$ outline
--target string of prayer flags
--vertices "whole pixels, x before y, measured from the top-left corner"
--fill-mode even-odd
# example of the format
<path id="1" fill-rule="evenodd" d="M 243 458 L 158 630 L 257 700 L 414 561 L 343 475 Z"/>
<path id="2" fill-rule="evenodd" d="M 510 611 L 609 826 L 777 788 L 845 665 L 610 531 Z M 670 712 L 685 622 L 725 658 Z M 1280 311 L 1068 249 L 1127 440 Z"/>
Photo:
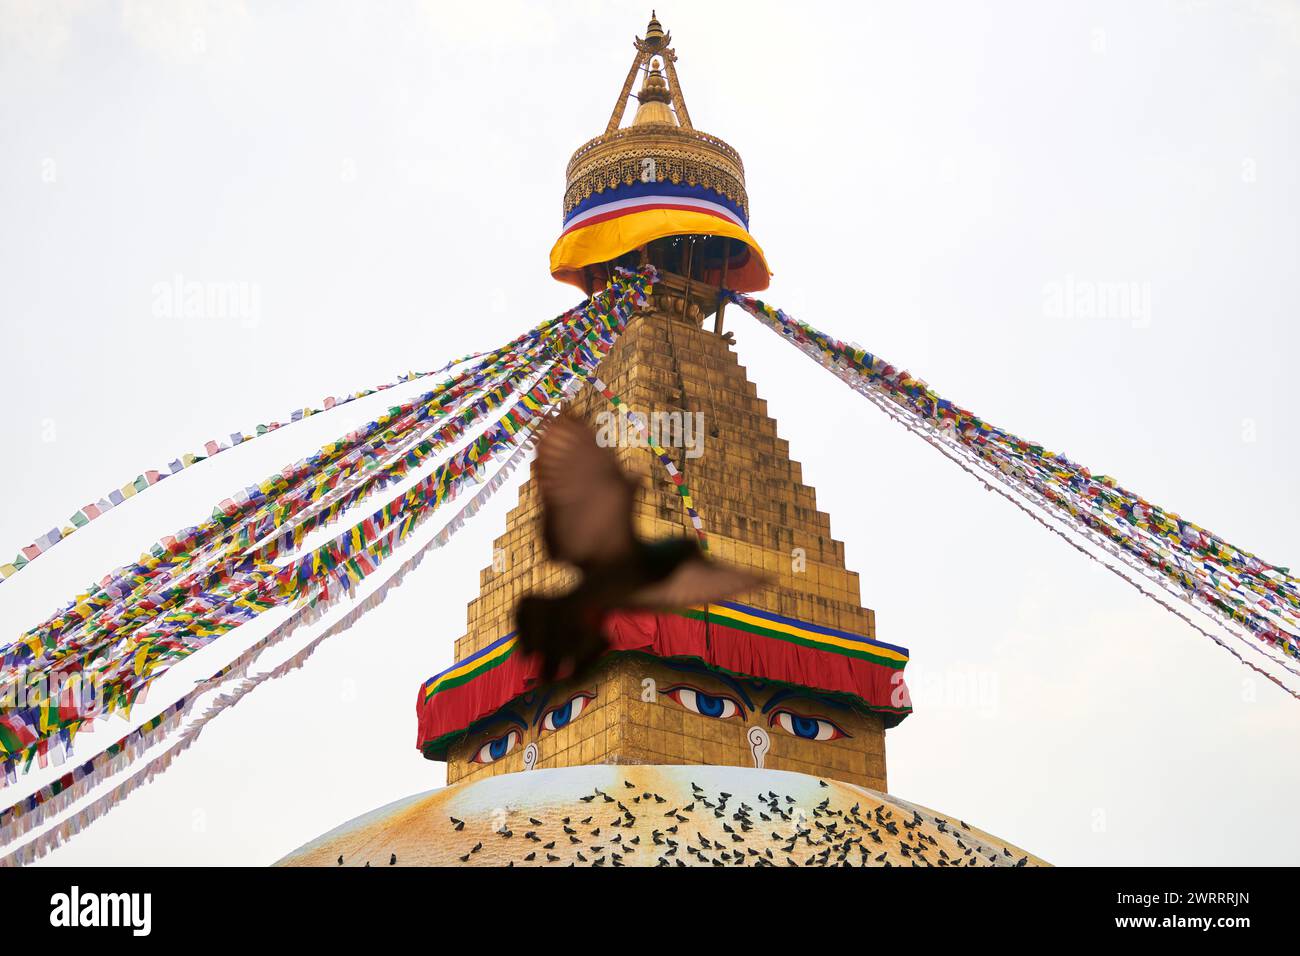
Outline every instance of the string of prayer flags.
<path id="1" fill-rule="evenodd" d="M 166 479 L 228 450 L 296 423 L 408 382 L 439 374 L 489 353 L 471 353 L 431 371 L 403 373 L 391 382 L 360 390 L 341 397 L 327 396 L 316 406 L 304 406 L 293 410 L 285 421 L 274 420 L 267 424 L 259 424 L 253 429 L 231 433 L 227 440 L 215 439 L 202 443 L 203 453 L 186 452 L 170 460 L 164 468 L 144 470 L 133 480 L 75 511 L 63 526 L 55 526 L 28 545 L 21 548 L 10 562 L 0 564 L 0 584 L 6 581 L 73 533 L 129 499 Z"/>
<path id="2" fill-rule="evenodd" d="M 1106 566 L 1172 611 L 1164 593 L 1180 596 L 1274 667 L 1300 678 L 1300 581 L 1285 567 L 1273 564 L 1129 490 L 1110 477 L 1093 475 L 1087 467 L 991 424 L 934 391 L 925 382 L 856 345 L 847 344 L 752 297 L 728 291 L 728 298 L 986 483 L 986 487 L 1009 489 L 1008 498 L 1037 518 L 1032 506 L 1114 560 Z M 1299 699 L 1297 685 L 1247 661 L 1212 634 L 1216 643 Z M 1154 591 L 1143 586 L 1136 578 L 1158 586 Z"/>
<path id="3" fill-rule="evenodd" d="M 703 526 L 702 518 L 694 506 L 693 498 L 682 474 L 666 450 L 652 441 L 643 416 L 628 409 L 626 403 L 599 378 L 593 376 L 592 384 L 611 406 L 628 424 L 634 433 L 643 441 L 664 467 L 681 500 L 689 522 L 695 532 L 702 550 L 708 551 L 708 538 Z"/>
<path id="4" fill-rule="evenodd" d="M 417 399 L 392 408 L 379 419 L 218 504 L 208 521 L 165 538 L 137 561 L 107 576 L 45 622 L 0 650 L 0 762 L 6 782 L 37 761 L 65 759 L 79 730 L 88 729 L 95 717 L 116 712 L 127 716 L 155 678 L 220 636 L 271 609 L 296 604 L 313 610 L 327 605 L 378 569 L 430 514 L 470 484 L 484 485 L 487 471 L 526 444 L 537 421 L 594 371 L 656 278 L 651 268 L 638 273 L 621 270 L 608 287 L 579 307 L 525 334 Z M 326 543 L 295 557 L 309 533 L 337 522 L 371 494 L 433 462 L 437 452 L 463 440 L 460 448 L 406 491 Z M 166 733 L 171 724 L 158 724 L 144 734 Z M 79 691 L 94 688 L 92 703 Z M 135 754 L 142 737 L 127 747 Z"/>
<path id="5" fill-rule="evenodd" d="M 0 844 L 8 844 L 45 823 L 85 797 L 103 781 L 174 735 L 201 697 L 218 690 L 228 682 L 245 677 L 250 667 L 269 649 L 292 637 L 298 630 L 315 622 L 346 593 L 336 589 L 333 593 L 312 600 L 188 694 L 108 747 L 0 812 Z M 323 641 L 344 632 L 384 600 L 431 551 L 442 547 L 473 517 L 525 459 L 534 447 L 531 434 L 459 512 L 366 598 L 292 657 L 294 665 L 280 665 L 273 678 L 302 665 Z M 244 683 L 234 695 L 219 695 L 204 714 L 203 725 L 265 682 L 261 677 Z M 27 863 L 48 853 L 58 843 L 48 835 L 33 841 L 0 863 Z M 93 819 L 98 819 L 127 797 L 128 790 L 97 806 Z M 558 404 L 567 403 L 581 382 L 574 378 L 566 388 Z M 166 770 L 170 760 L 159 762 L 149 779 Z M 191 742 L 199 731 L 186 730 L 186 738 Z"/>

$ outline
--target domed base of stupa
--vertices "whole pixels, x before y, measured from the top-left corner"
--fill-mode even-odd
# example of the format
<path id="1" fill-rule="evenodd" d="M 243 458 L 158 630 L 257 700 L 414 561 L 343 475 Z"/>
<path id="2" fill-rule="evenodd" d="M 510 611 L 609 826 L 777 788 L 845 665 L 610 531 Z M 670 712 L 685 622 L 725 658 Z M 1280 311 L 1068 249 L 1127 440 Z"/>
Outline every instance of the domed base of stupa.
<path id="1" fill-rule="evenodd" d="M 1005 866 L 1046 865 L 1042 860 L 959 820 L 870 789 L 795 772 L 722 766 L 593 765 L 503 774 L 419 794 L 388 805 L 343 824 L 282 858 L 276 866 L 539 866 Z"/>

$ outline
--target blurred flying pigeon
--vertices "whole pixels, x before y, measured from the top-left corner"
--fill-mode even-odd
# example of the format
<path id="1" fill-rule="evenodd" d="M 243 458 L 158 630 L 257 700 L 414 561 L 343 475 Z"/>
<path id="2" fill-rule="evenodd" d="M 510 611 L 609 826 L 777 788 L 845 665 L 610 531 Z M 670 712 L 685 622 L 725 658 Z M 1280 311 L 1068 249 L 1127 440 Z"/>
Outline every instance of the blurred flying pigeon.
<path id="1" fill-rule="evenodd" d="M 718 601 L 764 584 L 764 578 L 742 569 L 727 566 L 706 558 L 695 538 L 680 537 L 650 542 L 639 539 L 634 532 L 633 505 L 637 482 L 622 470 L 612 449 L 599 446 L 593 432 L 573 417 L 563 414 L 549 421 L 537 447 L 537 474 L 542 500 L 543 539 L 549 558 L 575 566 L 582 578 L 572 590 L 554 597 L 523 596 L 515 609 L 519 648 L 542 658 L 542 680 L 552 683 L 564 662 L 571 662 L 574 675 L 586 671 L 609 646 L 601 628 L 607 613 L 619 609 L 666 610 Z"/>

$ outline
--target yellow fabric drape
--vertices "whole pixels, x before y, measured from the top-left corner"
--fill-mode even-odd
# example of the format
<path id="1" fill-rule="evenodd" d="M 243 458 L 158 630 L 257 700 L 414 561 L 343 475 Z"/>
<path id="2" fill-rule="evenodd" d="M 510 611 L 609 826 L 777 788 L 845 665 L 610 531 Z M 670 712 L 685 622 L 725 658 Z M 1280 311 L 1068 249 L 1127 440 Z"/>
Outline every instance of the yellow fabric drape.
<path id="1" fill-rule="evenodd" d="M 581 276 L 583 267 L 610 261 L 651 241 L 675 235 L 709 235 L 733 238 L 745 244 L 751 253 L 740 267 L 732 266 L 729 271 L 727 285 L 736 291 L 751 292 L 768 288 L 770 273 L 762 248 L 745 229 L 729 221 L 707 213 L 676 209 L 645 209 L 577 228 L 559 238 L 550 253 L 551 275 L 558 280 L 583 288 Z"/>

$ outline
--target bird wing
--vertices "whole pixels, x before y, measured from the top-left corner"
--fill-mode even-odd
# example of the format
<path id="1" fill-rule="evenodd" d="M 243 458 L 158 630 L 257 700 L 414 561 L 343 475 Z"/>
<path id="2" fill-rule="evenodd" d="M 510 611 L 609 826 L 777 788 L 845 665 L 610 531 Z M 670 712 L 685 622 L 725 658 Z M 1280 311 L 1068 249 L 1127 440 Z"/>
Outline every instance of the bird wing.
<path id="1" fill-rule="evenodd" d="M 537 456 L 538 476 L 543 508 L 543 538 L 550 558 L 580 566 L 616 560 L 627 555 L 633 546 L 632 508 L 635 484 L 622 470 L 612 449 L 601 447 L 592 431 L 572 416 L 560 415 L 548 424 L 539 441 Z"/>
<path id="2" fill-rule="evenodd" d="M 663 580 L 635 591 L 626 602 L 626 606 L 659 609 L 684 608 L 719 601 L 757 588 L 768 582 L 766 578 L 746 570 L 717 562 L 701 556 L 686 559 Z"/>

